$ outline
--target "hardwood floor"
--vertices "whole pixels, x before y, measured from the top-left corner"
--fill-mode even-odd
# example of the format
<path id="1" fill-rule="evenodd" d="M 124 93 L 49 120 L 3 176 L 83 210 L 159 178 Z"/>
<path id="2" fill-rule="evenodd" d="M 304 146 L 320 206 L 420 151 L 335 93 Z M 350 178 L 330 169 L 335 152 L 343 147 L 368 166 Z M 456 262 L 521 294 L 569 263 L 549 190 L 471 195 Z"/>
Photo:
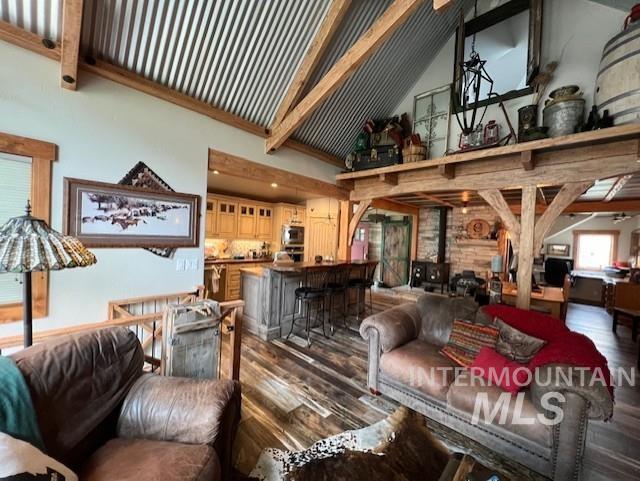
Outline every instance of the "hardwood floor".
<path id="1" fill-rule="evenodd" d="M 395 402 L 385 398 L 372 396 L 366 387 L 367 358 L 366 345 L 357 332 L 339 328 L 333 337 L 326 339 L 319 333 L 312 337 L 312 346 L 307 348 L 305 339 L 293 335 L 290 339 L 265 342 L 249 334 L 243 335 L 241 374 L 243 393 L 243 414 L 235 446 L 236 467 L 241 473 L 249 474 L 263 448 L 270 447 L 292 450 L 304 449 L 319 439 L 350 429 L 357 429 L 379 421 L 395 410 Z M 613 420 L 609 422 L 590 422 L 585 460 L 584 479 L 589 481 L 618 480 L 623 481 L 640 479 L 640 387 L 623 386 L 616 389 L 616 403 Z M 571 304 L 567 323 L 572 329 L 587 334 L 608 359 L 611 368 L 635 366 L 638 347 L 632 342 L 629 328 L 620 325 L 617 336 L 611 332 L 611 318 L 600 308 Z M 379 311 L 403 301 L 386 295 L 374 294 L 374 310 Z"/>

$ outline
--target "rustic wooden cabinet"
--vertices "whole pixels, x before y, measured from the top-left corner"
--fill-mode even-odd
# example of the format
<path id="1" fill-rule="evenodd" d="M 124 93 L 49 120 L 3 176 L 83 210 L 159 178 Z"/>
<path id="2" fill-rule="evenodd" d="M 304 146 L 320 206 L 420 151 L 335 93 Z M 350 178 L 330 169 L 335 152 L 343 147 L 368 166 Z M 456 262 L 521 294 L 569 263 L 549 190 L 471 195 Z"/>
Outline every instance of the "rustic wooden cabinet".
<path id="1" fill-rule="evenodd" d="M 206 237 L 215 237 L 217 234 L 217 227 L 216 223 L 217 213 L 217 200 L 211 197 L 207 197 L 206 207 L 205 228 L 205 233 Z"/>
<path id="2" fill-rule="evenodd" d="M 273 208 L 268 206 L 258 205 L 256 208 L 257 213 L 256 220 L 256 233 L 255 238 L 263 240 L 271 240 L 273 233 Z"/>
<path id="3" fill-rule="evenodd" d="M 238 205 L 237 203 L 224 200 L 218 200 L 217 204 L 216 225 L 217 226 L 216 231 L 218 236 L 226 238 L 234 238 L 237 236 L 238 220 Z"/>
<path id="4" fill-rule="evenodd" d="M 239 213 L 238 214 L 238 227 L 237 236 L 241 239 L 250 239 L 256 237 L 256 207 L 255 205 L 239 203 L 238 206 Z"/>

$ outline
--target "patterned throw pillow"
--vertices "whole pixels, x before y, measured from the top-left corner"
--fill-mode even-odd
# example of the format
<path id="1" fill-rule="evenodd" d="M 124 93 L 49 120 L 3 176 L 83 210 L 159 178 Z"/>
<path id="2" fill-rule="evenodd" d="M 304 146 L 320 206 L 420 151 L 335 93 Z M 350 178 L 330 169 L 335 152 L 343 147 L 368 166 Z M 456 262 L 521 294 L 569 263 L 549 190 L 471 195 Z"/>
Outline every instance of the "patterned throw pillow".
<path id="1" fill-rule="evenodd" d="M 453 326 L 447 345 L 439 352 L 461 366 L 468 367 L 472 364 L 475 358 L 483 347 L 495 348 L 499 334 L 499 330 L 497 327 L 474 323 L 469 321 L 455 320 Z"/>
<path id="2" fill-rule="evenodd" d="M 496 346 L 496 351 L 508 359 L 516 362 L 525 364 L 529 362 L 535 355 L 546 343 L 546 341 L 527 334 L 511 326 L 496 316 L 494 324 L 499 330 L 499 337 Z"/>

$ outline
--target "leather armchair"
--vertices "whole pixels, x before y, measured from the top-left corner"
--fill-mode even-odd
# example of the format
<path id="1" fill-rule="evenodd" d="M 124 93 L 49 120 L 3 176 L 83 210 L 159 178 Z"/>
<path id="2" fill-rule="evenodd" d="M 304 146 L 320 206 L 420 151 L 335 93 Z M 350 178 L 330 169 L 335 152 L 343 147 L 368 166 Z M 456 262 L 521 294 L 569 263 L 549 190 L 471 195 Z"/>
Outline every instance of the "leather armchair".
<path id="1" fill-rule="evenodd" d="M 125 328 L 110 328 L 61 337 L 15 353 L 12 357 L 21 371 L 30 390 L 43 440 L 48 454 L 76 471 L 82 480 L 96 481 L 117 479 L 121 481 L 183 480 L 206 481 L 231 480 L 232 471 L 231 450 L 240 416 L 241 393 L 239 383 L 227 380 L 201 380 L 143 374 L 143 354 L 141 345 L 134 333 Z"/>
<path id="2" fill-rule="evenodd" d="M 203 444 L 209 445 L 217 452 L 221 467 L 226 471 L 223 475 L 223 479 L 231 479 L 232 456 L 232 445 L 236 427 L 240 416 L 240 391 L 238 383 L 232 383 L 233 388 L 229 389 L 230 384 L 226 381 L 208 380 L 157 376 L 152 374 L 145 374 L 140 377 L 133 386 L 125 399 L 118 418 L 116 435 L 120 438 L 129 439 L 141 439 L 198 445 Z"/>

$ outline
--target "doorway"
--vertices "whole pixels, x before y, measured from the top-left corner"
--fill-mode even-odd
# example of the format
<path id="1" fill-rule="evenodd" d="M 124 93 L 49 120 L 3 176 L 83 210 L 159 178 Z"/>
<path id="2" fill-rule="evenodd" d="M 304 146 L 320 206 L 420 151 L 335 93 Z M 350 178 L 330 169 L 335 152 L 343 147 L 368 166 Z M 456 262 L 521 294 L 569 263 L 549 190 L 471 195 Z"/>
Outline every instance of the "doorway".
<path id="1" fill-rule="evenodd" d="M 410 261 L 411 235 L 411 221 L 406 217 L 401 221 L 389 220 L 385 220 L 382 225 L 382 257 L 380 267 L 381 271 L 380 276 L 382 282 L 385 287 L 395 287 L 408 284 Z"/>

